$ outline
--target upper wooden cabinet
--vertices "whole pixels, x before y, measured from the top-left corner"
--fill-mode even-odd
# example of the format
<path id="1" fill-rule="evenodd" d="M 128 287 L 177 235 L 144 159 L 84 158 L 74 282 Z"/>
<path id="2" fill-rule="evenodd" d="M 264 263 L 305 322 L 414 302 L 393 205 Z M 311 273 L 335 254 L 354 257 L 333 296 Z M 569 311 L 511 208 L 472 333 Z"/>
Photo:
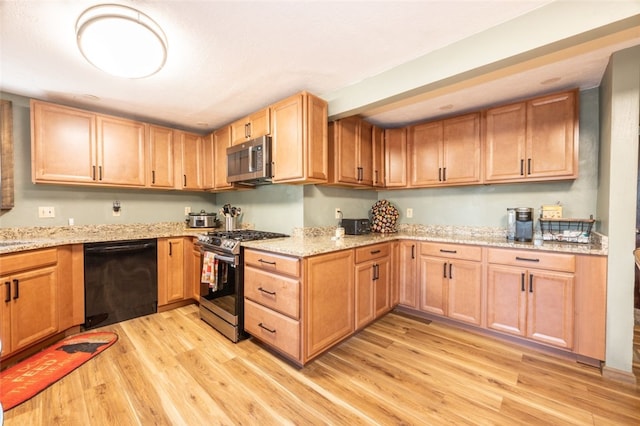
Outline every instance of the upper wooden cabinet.
<path id="1" fill-rule="evenodd" d="M 147 146 L 148 148 L 148 157 L 149 186 L 155 188 L 175 188 L 175 182 L 174 160 L 175 140 L 175 135 L 173 129 L 153 125 L 149 125 L 147 134 L 148 140 Z"/>
<path id="2" fill-rule="evenodd" d="M 199 190 L 204 189 L 203 176 L 204 138 L 199 135 L 180 131 L 175 133 L 177 134 L 177 141 L 174 159 L 175 160 L 178 188 L 190 190 Z"/>
<path id="3" fill-rule="evenodd" d="M 325 101 L 306 92 L 302 92 L 279 102 L 271 106 L 271 120 L 273 179 L 273 183 L 328 183 L 328 158 L 327 121 L 328 107 Z"/>
<path id="4" fill-rule="evenodd" d="M 357 117 L 349 117 L 329 123 L 329 151 L 331 158 L 329 164 L 329 184 L 353 186 L 373 186 L 373 125 Z"/>
<path id="5" fill-rule="evenodd" d="M 542 97 L 522 102 L 490 109 L 486 113 L 485 142 L 485 181 L 489 183 L 494 182 L 504 182 L 556 180 L 577 178 L 578 173 L 577 90 Z"/>
<path id="6" fill-rule="evenodd" d="M 407 186 L 407 128 L 396 128 L 394 129 L 386 129 L 384 132 L 385 154 L 385 186 L 389 188 L 402 188 Z"/>
<path id="7" fill-rule="evenodd" d="M 247 140 L 270 134 L 271 132 L 270 108 L 265 108 L 248 116 L 236 121 L 231 124 L 231 131 L 232 145 L 238 144 Z"/>
<path id="8" fill-rule="evenodd" d="M 385 188 L 385 152 L 384 133 L 384 129 L 373 125 L 372 132 L 372 144 L 373 154 L 372 158 L 373 160 L 372 166 L 373 172 L 373 186 L 376 188 Z"/>
<path id="9" fill-rule="evenodd" d="M 37 183 L 56 183 L 93 184 L 109 186 L 128 186 L 145 187 L 145 127 L 143 123 L 32 100 L 31 104 L 32 164 L 32 180 Z M 69 155 L 73 155 L 74 161 L 69 161 Z"/>
<path id="10" fill-rule="evenodd" d="M 474 113 L 449 119 L 416 125 L 409 128 L 408 141 L 409 171 L 410 177 L 409 186 L 416 187 L 469 184 L 481 182 L 481 160 L 480 113 Z"/>

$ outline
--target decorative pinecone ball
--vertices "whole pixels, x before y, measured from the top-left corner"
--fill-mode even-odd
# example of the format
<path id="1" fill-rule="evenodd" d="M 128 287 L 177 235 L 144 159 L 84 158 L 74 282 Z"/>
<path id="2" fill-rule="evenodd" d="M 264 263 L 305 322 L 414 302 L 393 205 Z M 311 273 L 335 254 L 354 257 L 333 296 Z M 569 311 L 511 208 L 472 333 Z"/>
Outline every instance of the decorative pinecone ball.
<path id="1" fill-rule="evenodd" d="M 396 232 L 396 223 L 399 217 L 398 209 L 387 200 L 379 200 L 371 207 L 371 231 L 374 232 L 385 233 Z"/>

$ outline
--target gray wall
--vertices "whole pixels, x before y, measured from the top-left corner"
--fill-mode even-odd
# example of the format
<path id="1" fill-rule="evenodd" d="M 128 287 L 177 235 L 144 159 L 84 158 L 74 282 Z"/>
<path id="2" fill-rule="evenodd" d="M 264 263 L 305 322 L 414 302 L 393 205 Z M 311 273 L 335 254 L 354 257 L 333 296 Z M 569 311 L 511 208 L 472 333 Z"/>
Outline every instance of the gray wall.
<path id="1" fill-rule="evenodd" d="M 189 206 L 194 211 L 206 210 L 210 211 L 215 209 L 215 195 L 207 193 L 170 191 L 135 190 L 40 184 L 31 183 L 30 122 L 29 99 L 1 92 L 1 98 L 12 101 L 13 109 L 15 208 L 0 212 L 0 226 L 7 227 L 55 226 L 68 225 L 68 219 L 73 218 L 76 225 L 148 223 L 161 222 L 178 222 L 184 220 L 184 207 Z M 51 219 L 38 219 L 38 206 L 54 206 L 57 217 Z M 117 217 L 112 216 L 112 203 L 118 199 L 122 204 L 121 215 Z M 70 152 L 69 161 L 73 161 L 73 156 Z"/>
<path id="2" fill-rule="evenodd" d="M 598 194 L 598 215 L 601 219 L 603 229 L 609 238 L 606 343 L 606 368 L 632 373 L 633 354 L 634 300 L 633 296 L 635 263 L 632 253 L 635 247 L 636 204 L 637 197 L 638 133 L 640 126 L 640 46 L 614 53 L 601 83 L 601 152 L 600 159 L 601 175 Z"/>

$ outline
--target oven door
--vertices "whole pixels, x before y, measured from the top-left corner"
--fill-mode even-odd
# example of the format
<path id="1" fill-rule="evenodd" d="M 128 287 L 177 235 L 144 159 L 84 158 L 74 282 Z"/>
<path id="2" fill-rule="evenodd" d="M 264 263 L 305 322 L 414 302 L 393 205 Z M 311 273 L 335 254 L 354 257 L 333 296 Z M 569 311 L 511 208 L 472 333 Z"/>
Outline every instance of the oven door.
<path id="1" fill-rule="evenodd" d="M 205 308 L 232 325 L 237 327 L 240 308 L 238 304 L 240 277 L 241 272 L 239 267 L 238 256 L 217 253 L 201 247 L 201 272 L 200 301 L 201 307 Z"/>

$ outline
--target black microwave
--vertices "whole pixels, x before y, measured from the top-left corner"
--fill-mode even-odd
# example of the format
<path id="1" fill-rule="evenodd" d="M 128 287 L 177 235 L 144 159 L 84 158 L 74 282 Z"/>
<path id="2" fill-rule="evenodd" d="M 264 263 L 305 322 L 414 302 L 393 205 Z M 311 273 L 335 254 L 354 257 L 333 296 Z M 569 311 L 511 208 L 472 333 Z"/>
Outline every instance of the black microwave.
<path id="1" fill-rule="evenodd" d="M 342 219 L 342 226 L 345 230 L 345 234 L 350 235 L 361 235 L 370 233 L 370 223 L 369 219 Z"/>
<path id="2" fill-rule="evenodd" d="M 271 136 L 262 136 L 227 148 L 227 181 L 230 183 L 238 183 L 254 185 L 259 184 L 271 183 L 272 174 L 271 171 Z"/>

